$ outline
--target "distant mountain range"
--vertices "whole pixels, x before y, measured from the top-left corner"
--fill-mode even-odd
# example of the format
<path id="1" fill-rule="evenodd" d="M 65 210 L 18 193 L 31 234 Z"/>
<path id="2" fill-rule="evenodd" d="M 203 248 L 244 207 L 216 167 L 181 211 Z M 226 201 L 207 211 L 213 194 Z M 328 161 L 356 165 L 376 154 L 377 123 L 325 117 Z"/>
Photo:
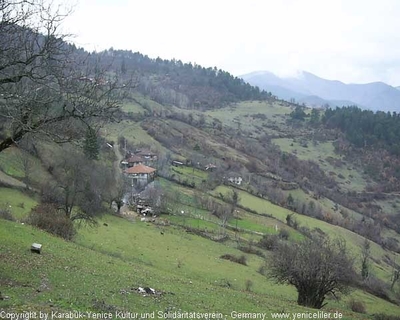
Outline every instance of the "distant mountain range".
<path id="1" fill-rule="evenodd" d="M 244 80 L 269 92 L 282 99 L 288 100 L 293 99 L 298 103 L 316 107 L 328 105 L 332 107 L 336 106 L 351 105 L 357 105 L 365 109 L 400 112 L 400 87 L 394 87 L 382 82 L 376 82 L 365 84 L 348 84 L 335 80 L 328 80 L 304 71 L 300 72 L 297 77 L 291 77 L 281 78 L 270 72 L 266 71 L 257 71 L 241 76 Z"/>

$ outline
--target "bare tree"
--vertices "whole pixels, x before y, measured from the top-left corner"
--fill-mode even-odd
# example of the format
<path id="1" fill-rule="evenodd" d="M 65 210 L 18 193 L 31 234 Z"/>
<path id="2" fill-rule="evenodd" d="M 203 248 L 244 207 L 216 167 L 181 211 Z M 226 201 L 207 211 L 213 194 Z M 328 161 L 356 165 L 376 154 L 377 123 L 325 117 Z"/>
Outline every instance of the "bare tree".
<path id="1" fill-rule="evenodd" d="M 230 205 L 221 205 L 217 207 L 215 214 L 216 215 L 221 219 L 221 226 L 223 229 L 225 234 L 226 232 L 226 226 L 229 220 L 233 217 L 233 213 L 232 206 Z"/>
<path id="2" fill-rule="evenodd" d="M 0 142 L 0 152 L 21 139 L 28 134 L 43 134 L 57 141 L 67 141 L 81 136 L 77 129 L 86 129 L 94 124 L 94 120 L 109 120 L 111 115 L 118 110 L 119 92 L 117 88 L 118 82 L 115 77 L 105 76 L 105 67 L 73 46 L 64 42 L 67 36 L 59 32 L 63 20 L 70 14 L 69 10 L 63 13 L 45 0 L 5 0 L 0 3 L 0 124 L 3 129 Z"/>
<path id="3" fill-rule="evenodd" d="M 124 199 L 128 193 L 129 189 L 129 179 L 125 178 L 120 172 L 116 172 L 118 173 L 115 173 L 116 177 L 116 181 L 114 185 L 111 190 L 109 190 L 110 193 L 112 198 L 110 199 L 116 204 L 117 208 L 117 213 L 120 213 L 120 211 L 125 202 L 124 203 Z"/>
<path id="4" fill-rule="evenodd" d="M 66 151 L 57 162 L 53 171 L 53 176 L 56 182 L 47 186 L 42 192 L 42 202 L 55 204 L 59 210 L 63 212 L 71 221 L 84 221 L 90 223 L 95 224 L 97 216 L 101 214 L 104 210 L 102 203 L 107 197 L 106 195 L 110 187 L 109 181 L 104 178 L 105 172 L 108 168 L 98 163 L 88 160 L 83 154 L 65 146 L 64 149 Z"/>
<path id="5" fill-rule="evenodd" d="M 165 201 L 165 197 L 162 186 L 156 181 L 155 181 L 146 186 L 145 190 L 140 193 L 141 197 L 147 200 L 147 202 L 151 207 L 153 209 L 153 213 L 157 215 L 159 215 L 165 211 L 165 207 L 166 203 Z"/>
<path id="6" fill-rule="evenodd" d="M 324 305 L 325 296 L 329 293 L 334 294 L 338 292 L 346 293 L 354 278 L 353 261 L 349 256 L 344 242 L 338 240 L 332 241 L 327 238 L 320 239 L 306 239 L 299 243 L 294 244 L 280 243 L 273 252 L 273 256 L 269 262 L 269 276 L 274 279 L 279 283 L 287 283 L 295 286 L 298 293 L 298 304 L 303 306 L 321 309 Z"/>

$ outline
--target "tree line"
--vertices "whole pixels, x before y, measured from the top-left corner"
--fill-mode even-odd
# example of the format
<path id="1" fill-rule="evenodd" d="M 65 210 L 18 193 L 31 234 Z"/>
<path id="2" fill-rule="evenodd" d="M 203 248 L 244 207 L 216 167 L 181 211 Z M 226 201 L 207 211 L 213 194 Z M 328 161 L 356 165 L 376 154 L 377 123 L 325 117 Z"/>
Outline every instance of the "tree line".
<path id="1" fill-rule="evenodd" d="M 400 142 L 398 138 L 400 135 L 400 115 L 395 112 L 384 112 L 380 111 L 374 112 L 370 110 L 363 110 L 355 106 L 350 106 L 333 109 L 330 108 L 325 111 L 322 121 L 326 127 L 340 129 L 346 136 L 348 140 L 358 148 L 367 147 L 382 147 L 389 151 L 391 154 L 400 155 Z"/>
<path id="2" fill-rule="evenodd" d="M 202 108 L 204 109 L 222 106 L 229 103 L 246 100 L 263 100 L 272 98 L 271 94 L 247 83 L 243 79 L 233 76 L 229 72 L 213 67 L 206 68 L 194 63 L 185 63 L 180 60 L 172 59 L 151 58 L 141 53 L 124 50 L 115 50 L 112 48 L 97 54 L 104 58 L 108 58 L 114 69 L 118 70 L 123 75 L 137 74 L 139 81 L 138 90 L 147 95 L 156 101 L 162 104 L 171 104 L 185 108 Z"/>

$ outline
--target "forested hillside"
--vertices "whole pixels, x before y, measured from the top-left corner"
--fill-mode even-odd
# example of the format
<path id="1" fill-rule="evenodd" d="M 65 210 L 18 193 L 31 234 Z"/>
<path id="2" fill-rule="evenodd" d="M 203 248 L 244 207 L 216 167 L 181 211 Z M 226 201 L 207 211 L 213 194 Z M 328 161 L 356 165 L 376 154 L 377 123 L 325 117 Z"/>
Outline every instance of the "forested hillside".
<path id="1" fill-rule="evenodd" d="M 138 90 L 159 103 L 173 105 L 182 108 L 209 109 L 223 106 L 229 103 L 247 100 L 261 100 L 272 99 L 270 94 L 246 83 L 241 79 L 233 76 L 228 72 L 222 70 L 215 67 L 203 67 L 194 63 L 185 63 L 179 60 L 164 60 L 160 58 L 151 58 L 138 52 L 134 53 L 130 51 L 115 50 L 111 49 L 94 55 L 100 56 L 104 59 L 105 63 L 111 63 L 115 72 L 120 72 L 122 77 L 133 76 L 138 80 Z"/>
<path id="2" fill-rule="evenodd" d="M 381 111 L 375 112 L 368 110 L 362 110 L 357 107 L 342 107 L 344 108 L 328 109 L 324 112 L 323 123 L 329 128 L 337 128 L 346 134 L 347 139 L 357 147 L 383 147 L 388 150 L 391 154 L 398 155 L 400 154 L 400 143 L 398 139 L 400 132 L 400 116 L 395 112 L 383 112 Z"/>

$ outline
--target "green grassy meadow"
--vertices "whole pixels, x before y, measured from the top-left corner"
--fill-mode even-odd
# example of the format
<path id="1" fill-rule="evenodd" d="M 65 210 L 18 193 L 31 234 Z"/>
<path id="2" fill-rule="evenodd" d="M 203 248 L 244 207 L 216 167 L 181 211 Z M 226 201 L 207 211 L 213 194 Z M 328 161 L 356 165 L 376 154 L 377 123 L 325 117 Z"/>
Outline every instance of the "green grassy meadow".
<path id="1" fill-rule="evenodd" d="M 0 209 L 8 209 L 15 218 L 20 220 L 26 217 L 27 213 L 29 213 L 31 209 L 37 205 L 37 201 L 30 197 L 20 191 L 9 188 L 0 188 Z"/>
<path id="2" fill-rule="evenodd" d="M 145 312 L 173 310 L 191 310 L 199 312 L 221 312 L 229 316 L 233 310 L 243 312 L 304 312 L 308 310 L 296 305 L 296 291 L 290 286 L 274 284 L 258 273 L 258 269 L 264 262 L 260 257 L 248 255 L 248 266 L 239 265 L 219 258 L 222 254 L 243 254 L 233 247 L 198 237 L 175 227 L 161 227 L 138 221 L 133 222 L 122 218 L 106 215 L 99 222 L 96 228 L 83 227 L 79 229 L 78 236 L 74 242 L 67 242 L 26 225 L 5 221 L 0 222 L 1 243 L 0 248 L 0 260 L 2 292 L 11 298 L 0 302 L 0 309 L 19 311 L 25 310 L 48 311 L 54 310 L 65 311 L 77 310 L 84 311 L 95 311 L 116 310 Z M 362 292 L 356 291 L 351 295 L 365 299 L 368 312 L 384 312 L 394 314 L 398 313 L 398 307 Z M 358 315 L 348 310 L 347 302 L 350 297 L 346 297 L 340 301 L 330 301 L 325 310 L 338 311 L 345 313 L 344 319 L 364 319 L 366 315 Z M 131 289 L 139 286 L 149 286 L 164 293 L 160 296 L 144 297 Z M 32 242 L 43 243 L 43 251 L 40 255 L 29 253 L 29 247 Z M 251 291 L 245 291 L 247 279 L 252 281 Z"/>

